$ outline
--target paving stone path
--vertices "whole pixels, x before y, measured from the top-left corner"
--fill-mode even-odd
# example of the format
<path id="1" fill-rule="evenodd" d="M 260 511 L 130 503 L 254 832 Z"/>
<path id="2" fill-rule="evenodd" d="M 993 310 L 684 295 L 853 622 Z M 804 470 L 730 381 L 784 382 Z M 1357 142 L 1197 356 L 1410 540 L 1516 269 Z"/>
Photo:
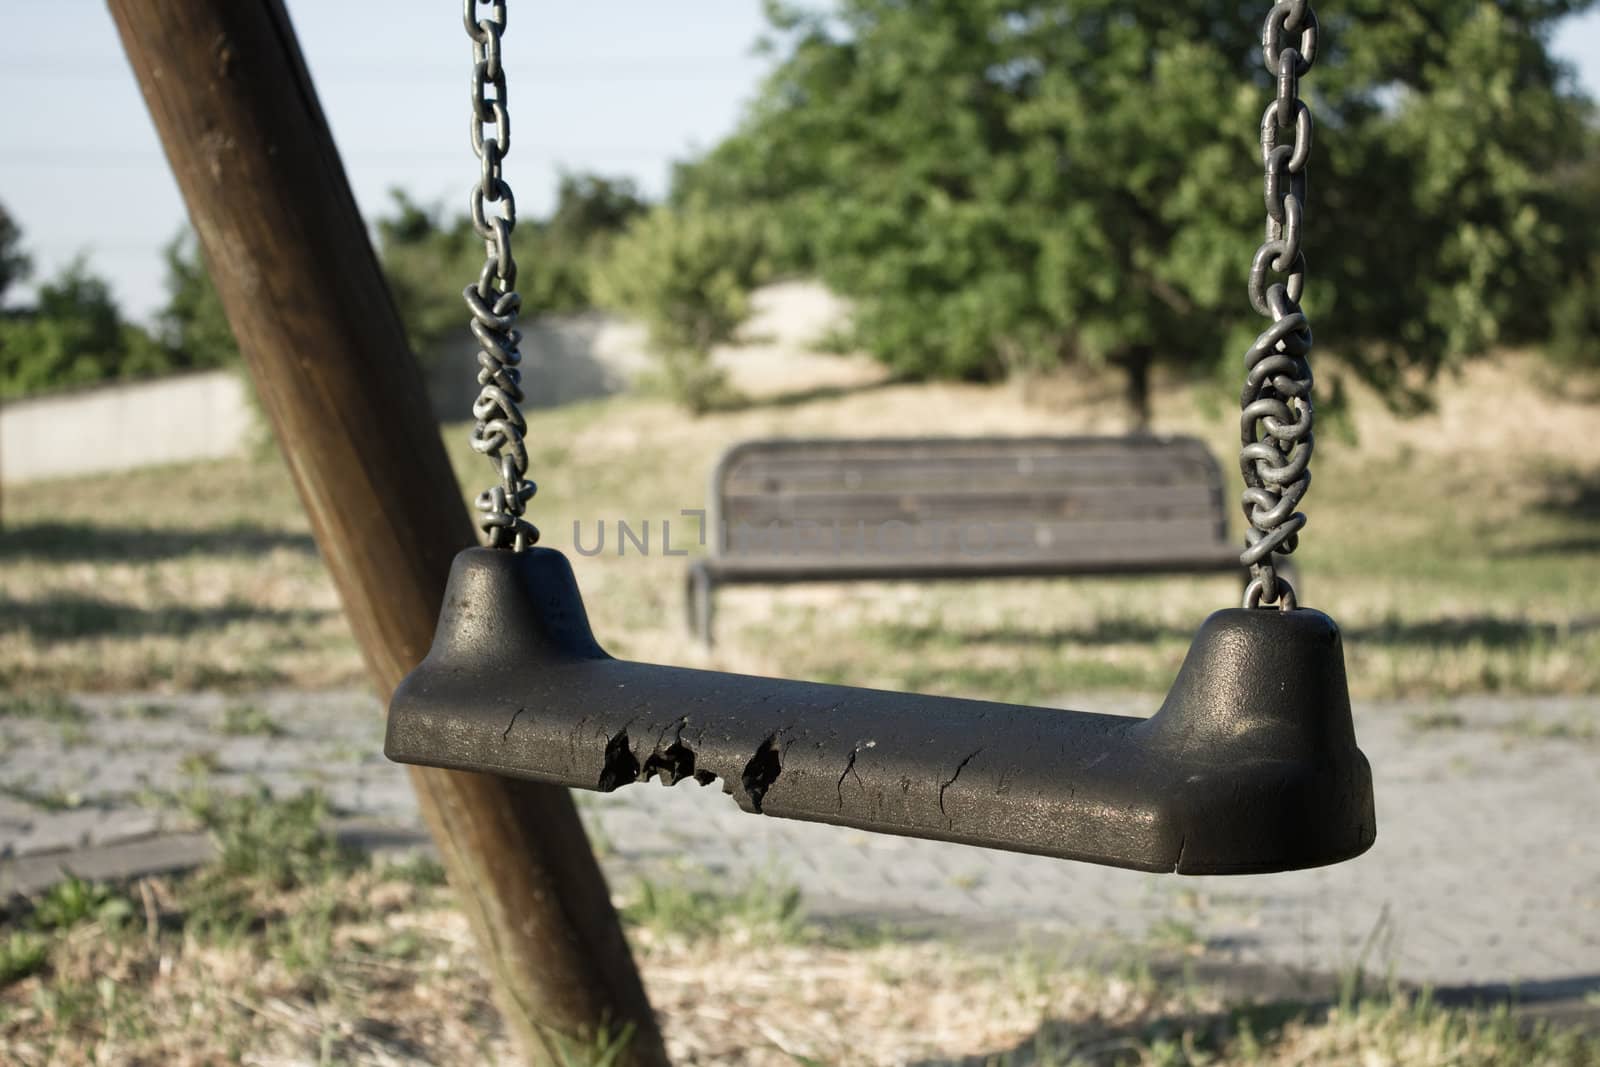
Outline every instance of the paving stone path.
<path id="1" fill-rule="evenodd" d="M 690 877 L 735 884 L 766 876 L 799 885 L 813 913 L 934 923 L 953 934 L 1031 926 L 1150 943 L 1191 941 L 1214 960 L 1326 974 L 1356 966 L 1442 987 L 1517 987 L 1525 997 L 1596 998 L 1600 987 L 1600 697 L 1377 704 L 1357 707 L 1357 733 L 1376 770 L 1379 841 L 1368 855 L 1338 867 L 1241 879 L 1158 876 L 744 815 L 716 787 L 640 785 L 606 795 L 578 793 L 580 808 L 616 885 L 641 877 Z M 379 709 L 363 694 L 278 692 L 250 697 L 83 696 L 83 714 L 0 719 L 0 893 L 35 890 L 67 869 L 84 876 L 112 877 L 196 862 L 208 847 L 169 798 L 200 777 L 215 789 L 269 788 L 281 796 L 320 786 L 340 816 L 340 829 L 372 846 L 421 842 L 417 814 L 404 771 L 382 759 Z M 1085 701 L 1097 710 L 1139 713 L 1144 705 Z"/>

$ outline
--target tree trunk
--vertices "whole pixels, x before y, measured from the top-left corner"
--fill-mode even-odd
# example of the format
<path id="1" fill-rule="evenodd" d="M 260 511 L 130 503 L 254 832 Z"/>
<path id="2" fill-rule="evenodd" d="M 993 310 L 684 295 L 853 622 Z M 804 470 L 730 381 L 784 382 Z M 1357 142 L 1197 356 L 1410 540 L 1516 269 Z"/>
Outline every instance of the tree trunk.
<path id="1" fill-rule="evenodd" d="M 472 529 L 426 400 L 423 383 L 373 252 L 281 0 L 108 0 L 126 50 L 180 186 L 221 298 L 378 691 L 386 697 L 427 650 L 453 554 L 473 542 Z M 602 877 L 568 794 L 556 788 L 446 771 L 412 769 L 421 808 L 475 934 L 510 1030 L 532 1063 L 562 1063 L 575 1041 L 589 1047 L 600 1026 L 634 1029 L 624 1063 L 665 1065 L 666 1054 Z"/>
<path id="2" fill-rule="evenodd" d="M 1127 375 L 1125 395 L 1129 414 L 1131 433 L 1144 434 L 1150 431 L 1152 420 L 1151 391 L 1151 373 L 1155 350 L 1150 346 L 1141 345 L 1130 348 L 1122 361 Z"/>

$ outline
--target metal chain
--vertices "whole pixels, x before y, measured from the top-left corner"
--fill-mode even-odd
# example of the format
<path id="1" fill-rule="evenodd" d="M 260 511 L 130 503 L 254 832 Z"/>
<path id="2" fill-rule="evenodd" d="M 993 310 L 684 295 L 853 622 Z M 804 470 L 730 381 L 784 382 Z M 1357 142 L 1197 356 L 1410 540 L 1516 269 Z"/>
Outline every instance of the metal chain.
<path id="1" fill-rule="evenodd" d="M 516 326 L 521 298 L 515 290 L 517 267 L 509 241 L 516 222 L 515 199 L 502 173 L 502 163 L 510 147 L 506 78 L 501 59 L 501 41 L 506 23 L 506 0 L 485 3 L 486 16 L 479 18 L 480 0 L 463 0 L 463 18 L 473 51 L 470 140 L 480 166 L 479 179 L 470 193 L 470 217 L 475 231 L 486 243 L 486 261 L 477 281 L 462 292 L 472 315 L 469 328 L 479 344 L 477 380 L 481 389 L 471 411 L 477 421 L 470 441 L 474 450 L 494 462 L 500 482 L 477 496 L 478 523 L 488 546 L 522 551 L 537 542 L 540 532 L 522 516 L 537 487 L 527 476 L 526 424 L 521 411 L 520 332 Z"/>
<path id="2" fill-rule="evenodd" d="M 1307 516 L 1295 510 L 1311 485 L 1309 466 L 1313 451 L 1312 375 L 1308 359 L 1312 344 L 1311 326 L 1299 303 L 1304 291 L 1305 261 L 1301 241 L 1306 208 L 1306 165 L 1311 149 L 1312 117 L 1298 90 L 1299 79 L 1311 69 L 1318 47 L 1318 22 L 1308 0 L 1280 0 L 1267 15 L 1261 38 L 1264 63 L 1276 79 L 1277 93 L 1263 115 L 1259 132 L 1265 174 L 1266 238 L 1253 257 L 1248 287 L 1251 306 L 1273 323 L 1254 340 L 1246 355 L 1247 378 L 1241 398 L 1241 468 L 1246 486 L 1242 500 L 1249 527 L 1241 560 L 1252 574 L 1243 599 L 1247 609 L 1275 604 L 1286 611 L 1296 607 L 1295 591 L 1277 569 L 1273 556 L 1293 553 Z M 1280 138 L 1292 131 L 1293 141 L 1280 145 Z M 1269 271 L 1281 278 L 1269 282 Z"/>

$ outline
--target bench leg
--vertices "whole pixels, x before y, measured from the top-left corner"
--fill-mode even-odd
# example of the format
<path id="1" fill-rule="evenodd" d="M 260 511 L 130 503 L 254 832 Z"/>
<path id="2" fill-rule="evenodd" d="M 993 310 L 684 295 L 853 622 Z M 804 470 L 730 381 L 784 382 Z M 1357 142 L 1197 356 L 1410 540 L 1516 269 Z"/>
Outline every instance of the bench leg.
<path id="1" fill-rule="evenodd" d="M 690 630 L 708 649 L 714 645 L 713 630 L 714 585 L 706 568 L 699 564 L 692 564 L 688 572 L 686 590 L 687 621 Z"/>

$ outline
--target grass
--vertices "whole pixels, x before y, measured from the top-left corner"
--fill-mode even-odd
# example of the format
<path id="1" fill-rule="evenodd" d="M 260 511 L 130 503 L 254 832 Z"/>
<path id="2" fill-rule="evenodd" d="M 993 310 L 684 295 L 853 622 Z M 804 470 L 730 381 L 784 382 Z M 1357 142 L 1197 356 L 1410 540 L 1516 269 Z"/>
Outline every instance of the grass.
<path id="1" fill-rule="evenodd" d="M 12 931 L 0 940 L 0 989 L 37 973 L 44 968 L 48 953 L 48 943 L 44 938 L 34 933 L 22 931 Z"/>
<path id="2" fill-rule="evenodd" d="M 0 795 L 14 799 L 47 812 L 57 812 L 73 810 L 83 807 L 86 801 L 82 793 L 62 788 L 40 789 L 32 785 L 34 779 L 30 777 L 21 781 L 0 782 Z"/>
<path id="3" fill-rule="evenodd" d="M 202 753 L 184 769 L 197 781 L 182 800 L 219 843 L 217 862 L 190 876 L 108 887 L 73 880 L 0 918 L 0 1063 L 211 1062 L 508 1062 L 509 1054 L 465 923 L 435 861 L 369 865 L 344 856 L 324 830 L 327 804 L 319 795 L 220 797 L 203 786 L 216 757 Z M 1600 1063 L 1596 1039 L 1530 1024 L 1507 1010 L 1466 1011 L 1403 989 L 1349 990 L 1332 1004 L 1237 1002 L 1190 979 L 1162 979 L 1143 957 L 1102 969 L 1034 947 L 1020 956 L 988 955 L 932 939 L 850 936 L 808 918 L 794 891 L 775 879 L 723 889 L 645 882 L 626 890 L 619 905 L 677 1063 L 754 1064 L 923 1062 L 1048 1067 L 1082 1064 L 1430 1065 L 1451 1063 L 1582 1067 Z M 1590 432 L 1595 409 L 1537 390 L 1514 363 L 1481 367 L 1446 387 L 1438 414 L 1404 424 L 1358 401 L 1359 444 L 1323 441 L 1304 549 L 1305 599 L 1341 619 L 1354 691 L 1363 698 L 1478 693 L 1590 693 L 1599 690 L 1600 439 Z M 280 461 L 259 458 L 8 489 L 0 578 L 0 721 L 83 730 L 84 712 L 61 692 L 348 686 L 365 680 L 359 658 Z M 682 560 L 613 553 L 572 557 L 597 631 L 615 653 L 671 662 L 1025 701 L 1052 701 L 1094 690 L 1158 691 L 1168 683 L 1200 618 L 1238 593 L 1225 579 L 880 584 L 732 590 L 719 601 L 721 646 L 709 656 L 690 645 L 680 627 Z M 767 434 L 1120 432 L 1093 381 L 1050 403 L 1026 402 L 1010 387 L 898 386 L 687 419 L 653 399 L 622 398 L 534 414 L 533 464 L 547 544 L 570 549 L 576 522 L 592 544 L 595 522 L 671 520 L 703 502 L 705 472 L 728 443 Z M 1234 421 L 1222 402 L 1180 386 L 1161 390 L 1158 427 L 1202 436 L 1226 458 Z M 1507 739 L 1593 740 L 1592 722 L 1524 720 L 1506 726 Z M 1186 923 L 1159 925 L 1150 951 L 1202 958 L 1208 949 Z M 224 732 L 271 737 L 280 728 L 261 709 L 240 702 L 224 711 Z M 568 1048 L 569 1063 L 601 1067 L 627 1045 L 623 1031 Z M 445 437 L 469 489 L 487 470 L 454 425 Z M 1446 709 L 1412 716 L 1416 731 L 1461 729 L 1460 715 Z M 171 709 L 155 700 L 136 716 L 160 719 Z"/>
<path id="4" fill-rule="evenodd" d="M 755 879 L 731 894 L 680 882 L 657 882 L 642 878 L 621 910 L 622 921 L 652 936 L 699 941 L 738 931 L 740 935 L 757 940 L 784 943 L 801 943 L 808 935 L 798 888 L 768 877 Z"/>
<path id="5" fill-rule="evenodd" d="M 1465 717 L 1454 711 L 1438 709 L 1408 715 L 1407 724 L 1416 732 L 1447 732 L 1465 729 L 1468 723 Z"/>
<path id="6" fill-rule="evenodd" d="M 0 697 L 0 719 L 43 721 L 63 727 L 82 726 L 87 720 L 87 714 L 81 706 L 67 698 L 55 693 L 35 693 Z"/>
<path id="7" fill-rule="evenodd" d="M 202 779 L 220 770 L 222 766 L 220 758 L 213 750 L 197 750 L 186 753 L 178 762 L 177 769 L 181 776 L 188 779 Z"/>
<path id="8" fill-rule="evenodd" d="M 1040 939 L 1004 956 L 931 939 L 839 941 L 823 925 L 799 921 L 804 908 L 780 882 L 773 880 L 717 895 L 641 885 L 624 906 L 628 932 L 675 1062 L 750 1065 L 925 1063 L 997 1067 L 1139 1067 L 1251 1064 L 1260 1067 L 1430 1067 L 1437 1064 L 1590 1067 L 1600 1062 L 1600 1037 L 1531 1022 L 1504 1007 L 1467 1011 L 1391 985 L 1370 993 L 1351 981 L 1333 1002 L 1238 1000 L 1180 970 L 1168 978 L 1146 958 L 1107 968 Z M 315 802 L 265 801 L 282 810 L 262 839 L 300 856 L 287 883 L 273 869 L 228 858 L 190 875 L 108 887 L 74 879 L 11 910 L 0 946 L 0 1060 L 18 1065 L 191 1062 L 398 1063 L 514 1063 L 464 919 L 430 863 L 338 862 L 304 828 Z M 566 1067 L 611 1067 L 628 1045 L 626 1027 L 566 1044 L 557 1055 Z M 236 833 L 262 835 L 262 824 L 235 812 L 224 819 Z"/>
<path id="9" fill-rule="evenodd" d="M 1012 386 L 898 385 L 858 392 L 838 391 L 688 420 L 660 400 L 622 396 L 533 414 L 532 468 L 542 487 L 535 508 L 548 545 L 570 552 L 597 632 L 614 653 L 659 661 L 1022 701 L 1063 701 L 1094 691 L 1160 692 L 1169 683 L 1201 618 L 1238 596 L 1229 578 L 881 583 L 731 589 L 719 597 L 719 649 L 709 656 L 692 645 L 681 624 L 682 559 L 608 548 L 596 557 L 571 552 L 576 524 L 591 547 L 598 522 L 652 525 L 655 547 L 669 519 L 675 546 L 694 543 L 681 509 L 703 507 L 706 475 L 723 447 L 751 436 L 880 433 L 1121 432 L 1120 412 L 1101 395 L 1115 383 L 1084 380 L 1026 398 Z M 1443 383 L 1438 412 L 1404 423 L 1358 393 L 1350 411 L 1358 442 L 1322 441 L 1301 559 L 1305 600 L 1341 620 L 1353 690 L 1362 699 L 1486 693 L 1593 693 L 1600 683 L 1600 438 L 1589 432 L 1596 408 L 1539 389 L 1524 360 L 1508 357 Z M 281 462 L 271 456 L 83 479 L 70 493 L 54 483 L 8 488 L 8 523 L 0 542 L 0 686 L 14 694 L 107 690 L 248 690 L 267 686 L 320 687 L 360 684 L 363 667 Z M 1159 392 L 1158 429 L 1200 435 L 1228 467 L 1236 421 L 1213 388 L 1170 383 Z M 444 434 L 465 488 L 478 486 L 488 469 L 458 424 Z M 13 695 L 0 717 L 23 715 Z M 1540 434 L 1522 432 L 1536 413 Z"/>
<path id="10" fill-rule="evenodd" d="M 34 904 L 31 919 L 36 928 L 47 931 L 65 931 L 90 921 L 113 926 L 128 918 L 132 913 L 131 905 L 124 897 L 106 885 L 86 881 L 69 873 L 66 878 L 41 895 Z"/>
<path id="11" fill-rule="evenodd" d="M 1600 740 L 1600 723 L 1593 717 L 1566 719 L 1548 719 L 1529 716 L 1520 716 L 1504 726 L 1504 734 L 1508 740 L 1547 740 L 1592 743 Z"/>
<path id="12" fill-rule="evenodd" d="M 182 798 L 183 806 L 208 832 L 217 847 L 216 872 L 228 878 L 264 883 L 284 891 L 322 882 L 348 860 L 326 828 L 330 812 L 325 796 L 317 789 L 306 790 L 290 798 L 277 798 L 263 785 L 251 793 L 219 793 L 200 783 Z"/>
<path id="13" fill-rule="evenodd" d="M 264 710 L 253 704 L 230 705 L 224 710 L 221 731 L 225 736 L 247 736 L 273 738 L 283 736 L 284 731 Z"/>

